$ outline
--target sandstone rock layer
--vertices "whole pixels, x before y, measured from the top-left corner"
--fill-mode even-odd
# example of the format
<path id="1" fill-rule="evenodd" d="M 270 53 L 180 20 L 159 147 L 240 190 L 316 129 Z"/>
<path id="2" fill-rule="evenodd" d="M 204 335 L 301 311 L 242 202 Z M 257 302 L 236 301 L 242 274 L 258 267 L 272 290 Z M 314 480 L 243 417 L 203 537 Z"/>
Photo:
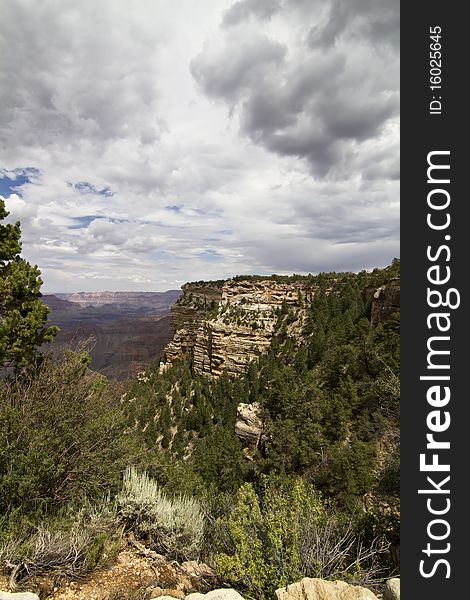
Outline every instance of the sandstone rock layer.
<path id="1" fill-rule="evenodd" d="M 363 587 L 350 585 L 342 581 L 327 581 L 320 579 L 304 578 L 300 582 L 289 585 L 287 587 L 276 590 L 275 595 L 276 600 L 377 600 L 377 597 L 369 590 Z"/>
<path id="2" fill-rule="evenodd" d="M 292 280 L 287 282 L 270 279 L 263 280 L 253 279 L 241 280 L 235 279 L 225 281 L 188 283 L 182 287 L 183 293 L 171 310 L 171 327 L 174 337 L 165 350 L 165 364 L 169 366 L 178 359 L 191 358 L 196 373 L 217 377 L 223 372 L 233 375 L 243 373 L 251 360 L 267 353 L 280 315 L 292 311 L 294 320 L 289 325 L 288 334 L 297 339 L 301 336 L 301 329 L 307 314 L 307 308 L 319 288 L 313 280 Z M 378 288 L 364 289 L 364 299 L 371 299 L 371 323 L 376 325 L 385 321 L 400 308 L 400 280 L 396 278 Z M 331 288 L 324 293 L 333 293 Z"/>
<path id="3" fill-rule="evenodd" d="M 311 285 L 301 281 L 282 283 L 270 280 L 244 281 L 228 281 L 211 284 L 187 284 L 183 286 L 183 295 L 171 309 L 171 325 L 174 337 L 165 350 L 166 363 L 171 364 L 176 360 L 188 357 L 192 358 L 195 372 L 217 377 L 224 371 L 230 374 L 238 374 L 245 371 L 247 363 L 268 351 L 278 317 L 279 311 L 293 305 L 300 310 L 303 303 L 311 300 L 315 291 Z"/>

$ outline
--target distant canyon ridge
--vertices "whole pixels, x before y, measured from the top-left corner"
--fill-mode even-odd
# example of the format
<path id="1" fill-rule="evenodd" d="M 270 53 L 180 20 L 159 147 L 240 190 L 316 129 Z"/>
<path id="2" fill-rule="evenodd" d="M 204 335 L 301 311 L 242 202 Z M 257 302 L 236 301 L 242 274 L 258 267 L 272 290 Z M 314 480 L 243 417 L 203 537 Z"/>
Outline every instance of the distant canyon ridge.
<path id="1" fill-rule="evenodd" d="M 293 308 L 295 316 L 287 329 L 293 340 L 301 337 L 308 315 L 308 308 L 318 288 L 318 281 L 311 277 L 272 276 L 268 277 L 241 276 L 228 280 L 186 283 L 181 289 L 162 292 L 121 292 L 61 293 L 42 297 L 51 310 L 50 320 L 62 329 L 51 346 L 56 349 L 68 345 L 72 346 L 94 337 L 91 367 L 111 379 L 124 380 L 134 376 L 140 371 L 163 360 L 163 370 L 179 359 L 190 359 L 195 372 L 217 378 L 223 371 L 233 375 L 242 374 L 250 361 L 266 353 L 272 341 L 279 315 Z M 383 322 L 400 309 L 400 277 L 391 277 L 384 285 L 368 287 L 362 290 L 363 298 L 370 303 L 370 317 L 372 325 Z M 330 278 L 331 293 L 338 293 L 342 286 L 340 279 Z"/>
<path id="2" fill-rule="evenodd" d="M 51 345 L 56 350 L 68 345 L 74 346 L 91 338 L 95 341 L 91 352 L 92 362 L 91 367 L 111 379 L 124 380 L 134 376 L 138 372 L 159 361 L 165 347 L 171 339 L 170 322 L 170 308 L 181 295 L 181 290 L 171 290 L 163 292 L 94 292 L 58 293 L 51 295 L 43 295 L 42 300 L 51 308 L 50 321 L 60 327 L 60 332 Z"/>

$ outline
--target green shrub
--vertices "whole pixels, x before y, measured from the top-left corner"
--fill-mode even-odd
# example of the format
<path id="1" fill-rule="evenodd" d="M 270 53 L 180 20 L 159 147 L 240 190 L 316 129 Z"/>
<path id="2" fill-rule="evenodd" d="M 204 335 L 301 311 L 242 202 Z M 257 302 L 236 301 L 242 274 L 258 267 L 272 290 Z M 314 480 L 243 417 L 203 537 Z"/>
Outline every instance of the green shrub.
<path id="1" fill-rule="evenodd" d="M 222 550 L 214 555 L 213 560 L 218 575 L 233 586 L 237 586 L 250 596 L 261 599 L 271 598 L 277 588 L 284 587 L 305 577 L 318 577 L 328 579 L 343 579 L 355 584 L 375 586 L 383 576 L 383 558 L 390 546 L 383 535 L 377 535 L 366 542 L 362 524 L 357 525 L 321 500 L 315 490 L 300 478 L 271 476 L 262 476 L 258 490 L 248 482 L 240 488 L 235 506 L 227 518 L 219 518 L 215 542 Z"/>
<path id="2" fill-rule="evenodd" d="M 299 551 L 300 538 L 307 522 L 314 522 L 321 518 L 323 511 L 322 504 L 314 490 L 299 478 L 284 481 L 276 477 L 263 477 L 258 493 L 252 484 L 246 483 L 240 488 L 235 506 L 228 518 L 219 520 L 219 527 L 225 531 L 227 550 L 215 555 L 214 560 L 218 574 L 233 585 L 239 586 L 255 597 L 262 598 L 273 594 L 274 590 L 294 582 L 302 577 L 301 558 Z"/>
<path id="3" fill-rule="evenodd" d="M 84 497 L 96 498 L 117 490 L 126 464 L 132 463 L 139 450 L 136 439 L 126 433 L 126 422 L 114 399 L 107 394 L 106 378 L 88 370 L 89 356 L 84 352 L 66 352 L 57 361 L 48 355 L 40 368 L 11 383 L 0 384 L 0 514 L 18 513 L 21 518 L 28 516 L 40 523 L 45 514 L 52 515 L 73 501 L 82 502 Z"/>
<path id="4" fill-rule="evenodd" d="M 157 482 L 149 477 L 145 472 L 140 473 L 134 468 L 130 467 L 125 471 L 122 490 L 117 496 L 117 501 L 119 516 L 130 530 L 145 540 L 148 545 L 170 557 L 187 560 L 198 556 L 204 529 L 204 516 L 200 503 L 193 498 L 182 496 L 170 499 L 162 491 Z"/>

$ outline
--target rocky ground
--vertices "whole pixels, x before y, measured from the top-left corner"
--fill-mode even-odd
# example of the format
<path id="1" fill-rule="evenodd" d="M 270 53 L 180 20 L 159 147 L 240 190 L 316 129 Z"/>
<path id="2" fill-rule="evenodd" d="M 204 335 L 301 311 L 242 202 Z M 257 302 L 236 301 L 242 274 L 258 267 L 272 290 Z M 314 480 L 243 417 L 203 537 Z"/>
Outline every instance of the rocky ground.
<path id="1" fill-rule="evenodd" d="M 0 576 L 0 600 L 151 600 L 157 598 L 161 600 L 244 600 L 242 596 L 233 589 L 221 588 L 209 567 L 192 561 L 180 565 L 174 562 L 169 562 L 159 555 L 148 551 L 149 555 L 129 548 L 120 552 L 114 565 L 108 568 L 95 571 L 84 581 L 54 581 L 50 578 L 44 577 L 26 582 L 24 588 L 27 592 L 9 593 L 9 582 L 7 577 Z M 273 600 L 400 600 L 400 579 L 392 579 L 387 582 L 382 593 L 376 594 L 363 587 L 350 585 L 341 581 L 328 581 L 317 579 L 304 578 L 303 580 L 276 591 Z"/>
<path id="2" fill-rule="evenodd" d="M 40 600 L 147 600 L 163 596 L 182 599 L 192 592 L 207 592 L 214 578 L 212 571 L 205 565 L 196 563 L 192 561 L 179 565 L 149 551 L 147 556 L 134 549 L 125 549 L 118 554 L 115 564 L 107 568 L 99 569 L 83 580 L 54 580 L 46 576 L 24 582 L 23 589 L 38 594 Z M 10 590 L 8 577 L 0 575 L 0 599 L 2 599 L 2 591 Z M 20 596 L 11 595 L 12 600 L 22 600 Z"/>

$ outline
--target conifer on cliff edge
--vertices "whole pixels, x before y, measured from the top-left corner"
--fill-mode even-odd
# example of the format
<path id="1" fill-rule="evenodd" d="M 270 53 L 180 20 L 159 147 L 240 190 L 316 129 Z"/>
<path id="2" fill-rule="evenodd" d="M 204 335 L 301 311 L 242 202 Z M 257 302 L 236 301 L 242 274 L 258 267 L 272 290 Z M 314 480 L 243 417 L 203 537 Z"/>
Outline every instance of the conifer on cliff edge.
<path id="1" fill-rule="evenodd" d="M 4 201 L 0 199 L 0 368 L 12 368 L 16 370 L 27 365 L 33 364 L 40 354 L 38 349 L 43 343 L 51 341 L 58 331 L 57 327 L 48 325 L 48 317 L 49 309 L 40 299 L 41 295 L 40 290 L 42 283 L 40 276 L 40 271 L 37 266 L 33 266 L 20 256 L 21 248 L 21 234 L 20 223 L 10 224 L 1 223 L 9 214 L 6 210 Z"/>

